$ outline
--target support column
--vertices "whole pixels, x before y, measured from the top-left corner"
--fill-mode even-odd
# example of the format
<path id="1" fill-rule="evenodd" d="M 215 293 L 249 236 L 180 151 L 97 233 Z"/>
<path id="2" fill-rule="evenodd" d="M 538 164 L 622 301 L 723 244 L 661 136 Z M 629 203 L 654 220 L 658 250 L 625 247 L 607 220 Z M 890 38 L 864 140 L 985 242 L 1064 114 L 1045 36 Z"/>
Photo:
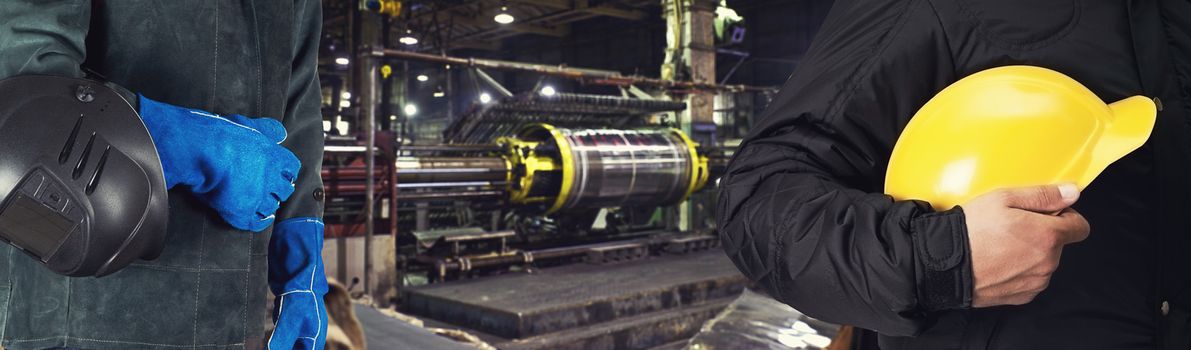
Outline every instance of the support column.
<path id="1" fill-rule="evenodd" d="M 381 53 L 384 48 L 380 33 L 382 19 L 375 13 L 361 10 L 356 61 L 359 71 L 359 126 L 356 130 L 363 136 L 366 151 L 365 158 L 367 174 L 375 174 L 378 160 L 384 158 L 377 154 L 376 134 L 379 124 L 379 118 L 389 118 L 389 115 L 379 115 L 381 104 L 391 102 L 381 99 Z M 394 243 L 385 236 L 375 237 L 376 229 L 375 225 L 377 196 L 376 180 L 374 176 L 367 176 L 364 209 L 363 285 L 365 294 L 370 296 L 377 305 L 385 306 L 395 297 L 397 277 Z"/>
<path id="2" fill-rule="evenodd" d="M 667 40 L 666 57 L 662 69 L 662 78 L 668 80 L 688 80 L 700 83 L 714 84 L 716 80 L 716 53 L 714 45 L 714 10 L 718 3 L 714 0 L 663 0 L 663 15 L 667 21 Z M 684 99 L 687 103 L 687 109 L 678 114 L 678 121 L 681 129 L 702 145 L 709 146 L 713 144 L 715 135 L 714 104 L 715 91 L 686 91 L 681 95 L 676 95 L 671 97 Z M 696 230 L 704 228 L 703 220 L 711 213 L 711 209 L 702 203 L 708 202 L 705 195 L 697 195 L 679 206 L 678 229 L 682 231 Z"/>

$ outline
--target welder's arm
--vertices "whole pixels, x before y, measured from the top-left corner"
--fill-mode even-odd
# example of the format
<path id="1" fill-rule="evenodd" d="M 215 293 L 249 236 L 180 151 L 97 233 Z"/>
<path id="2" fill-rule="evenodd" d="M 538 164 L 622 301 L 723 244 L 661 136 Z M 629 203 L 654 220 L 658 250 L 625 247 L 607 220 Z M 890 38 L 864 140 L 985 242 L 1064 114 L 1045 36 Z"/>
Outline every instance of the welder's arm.
<path id="1" fill-rule="evenodd" d="M 276 144 L 287 134 L 272 119 L 255 119 L 236 115 L 222 116 L 204 111 L 171 105 L 136 95 L 109 82 L 139 111 L 156 144 L 169 186 L 183 185 L 199 199 L 215 210 L 232 226 L 243 230 L 261 231 L 274 223 L 273 214 L 280 202 L 287 199 L 291 190 L 292 172 L 299 167 L 295 158 Z M 89 28 L 92 5 L 90 0 L 6 0 L 0 7 L 0 78 L 18 75 L 52 75 L 78 78 L 83 76 L 81 67 L 86 55 L 85 41 Z M 226 145 L 239 145 L 232 149 Z"/>
<path id="2" fill-rule="evenodd" d="M 717 213 L 724 249 L 741 271 L 769 294 L 811 316 L 833 322 L 855 325 L 890 335 L 911 335 L 920 332 L 935 310 L 969 307 L 972 282 L 964 217 L 960 209 L 936 213 L 925 202 L 895 201 L 882 193 L 884 172 L 894 143 L 910 117 L 925 102 L 955 78 L 946 39 L 930 6 L 924 1 L 837 1 L 807 55 L 735 156 L 722 179 Z"/>
<path id="3" fill-rule="evenodd" d="M 322 349 L 325 341 L 327 320 L 323 297 L 328 289 L 321 256 L 324 231 L 322 221 L 323 203 L 321 169 L 324 140 L 321 111 L 321 94 L 317 71 L 317 58 L 321 26 L 321 3 L 316 0 L 299 0 L 294 2 L 295 32 L 295 43 L 286 112 L 283 121 L 290 137 L 282 144 L 300 159 L 302 166 L 295 183 L 295 192 L 289 200 L 283 204 L 277 214 L 277 222 L 269 246 L 269 279 L 271 290 L 276 295 L 275 316 L 276 326 L 269 343 L 269 349 Z"/>
<path id="4" fill-rule="evenodd" d="M 0 79 L 23 74 L 42 74 L 78 78 L 83 76 L 80 66 L 85 57 L 85 39 L 89 28 L 91 0 L 61 0 L 53 1 L 31 0 L 5 0 L 0 8 Z"/>

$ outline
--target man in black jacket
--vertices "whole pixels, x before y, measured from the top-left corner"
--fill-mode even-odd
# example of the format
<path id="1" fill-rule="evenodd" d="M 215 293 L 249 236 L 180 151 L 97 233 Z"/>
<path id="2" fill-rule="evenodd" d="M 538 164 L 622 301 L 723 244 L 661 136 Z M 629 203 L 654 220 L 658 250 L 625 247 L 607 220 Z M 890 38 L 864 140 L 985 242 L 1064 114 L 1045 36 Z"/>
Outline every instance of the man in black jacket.
<path id="1" fill-rule="evenodd" d="M 1191 56 L 1191 0 L 1084 1 L 1080 0 L 838 0 L 807 55 L 742 146 L 722 180 L 718 216 L 725 250 L 742 272 L 770 294 L 811 316 L 876 331 L 881 349 L 1191 349 L 1191 229 Z M 1155 98 L 1160 110 L 1154 132 L 1146 145 L 1111 166 L 1080 194 L 1062 186 L 1001 190 L 946 211 L 934 212 L 925 202 L 893 200 L 882 193 L 883 175 L 894 143 L 911 116 L 933 95 L 960 78 L 985 69 L 1012 64 L 1028 64 L 1057 70 L 1083 83 L 1106 102 L 1137 94 Z M 1065 208 L 1069 214 L 1061 218 L 1045 215 Z"/>

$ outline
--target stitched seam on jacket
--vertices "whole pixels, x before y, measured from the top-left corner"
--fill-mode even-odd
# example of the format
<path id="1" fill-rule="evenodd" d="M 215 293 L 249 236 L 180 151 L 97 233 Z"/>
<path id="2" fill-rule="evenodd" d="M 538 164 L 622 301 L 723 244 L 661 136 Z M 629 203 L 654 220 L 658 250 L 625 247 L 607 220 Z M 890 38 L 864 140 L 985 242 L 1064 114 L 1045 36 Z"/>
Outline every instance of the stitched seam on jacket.
<path id="1" fill-rule="evenodd" d="M 244 289 L 244 298 L 240 312 L 242 320 L 241 331 L 245 337 L 254 336 L 249 334 L 247 324 L 249 310 L 248 306 L 252 288 L 250 282 L 250 278 L 253 258 L 251 253 L 255 243 L 256 235 L 250 235 L 247 245 L 248 256 L 246 268 L 243 273 Z"/>
<path id="2" fill-rule="evenodd" d="M 257 57 L 255 61 L 257 63 L 255 72 L 256 76 L 257 88 L 255 92 L 256 97 L 256 105 L 254 106 L 254 110 L 257 116 L 263 116 L 264 113 L 262 100 L 263 90 L 262 83 L 263 59 L 264 59 L 261 53 L 261 46 L 260 42 L 261 32 L 259 26 L 259 21 L 257 17 L 257 10 L 255 6 L 255 1 L 249 1 L 249 6 L 252 11 L 252 17 L 251 19 L 255 33 L 254 38 Z"/>
<path id="3" fill-rule="evenodd" d="M 782 238 L 784 237 L 783 233 L 789 232 L 795 223 L 793 219 L 794 215 L 789 215 L 782 220 L 781 224 L 778 225 L 779 229 L 776 233 L 771 235 L 773 243 L 776 248 L 771 255 L 771 269 L 772 278 L 771 283 L 774 285 L 780 285 L 780 277 L 788 272 L 785 265 L 779 263 L 778 254 L 785 251 L 785 242 Z M 795 161 L 810 161 L 809 156 L 803 152 L 796 152 L 783 148 L 778 147 L 777 150 L 785 154 L 785 156 Z M 796 212 L 801 211 L 807 201 L 799 201 L 787 212 Z M 783 300 L 792 300 L 786 294 L 788 290 L 784 287 L 776 291 Z M 824 190 L 821 184 L 817 184 L 820 191 Z M 795 170 L 801 170 L 796 168 Z"/>
<path id="4" fill-rule="evenodd" d="M 214 12 L 214 23 L 213 27 L 214 33 L 213 37 L 214 43 L 212 70 L 212 92 L 210 106 L 207 110 L 213 110 L 216 104 L 218 93 L 218 76 L 219 46 L 219 11 L 221 3 L 216 2 Z"/>
<path id="5" fill-rule="evenodd" d="M 777 233 L 768 235 L 768 244 L 773 248 L 764 254 L 763 263 L 769 266 L 760 266 L 764 273 L 758 280 L 762 279 L 767 280 L 769 285 L 779 285 L 780 266 L 777 263 L 777 256 L 783 247 Z M 751 249 L 756 250 L 757 240 L 750 225 L 754 220 L 755 216 L 753 206 L 748 206 L 742 211 L 745 216 L 744 224 L 748 238 L 752 245 Z M 773 196 L 770 194 L 763 203 L 772 203 Z M 739 254 L 745 254 L 744 242 L 741 242 L 742 246 Z M 756 151 L 752 151 L 747 157 L 752 158 Z M 776 293 L 780 294 L 783 292 L 779 290 Z M 742 260 L 747 262 L 747 258 Z"/>
<path id="6" fill-rule="evenodd" d="M 754 267 L 746 256 L 749 249 L 756 251 L 757 240 L 752 231 L 750 225 L 753 220 L 753 206 L 743 203 L 734 211 L 734 215 L 742 215 L 741 228 L 743 231 L 739 239 L 736 255 L 744 267 L 749 270 L 748 276 L 751 281 L 760 282 L 764 280 L 772 283 L 772 271 L 766 271 L 758 277 L 759 271 L 754 271 Z M 757 257 L 763 264 L 770 262 L 772 254 L 766 254 L 761 257 L 759 253 Z M 755 152 L 749 149 L 736 156 L 746 159 L 751 157 Z M 763 271 L 766 267 L 763 265 L 759 267 Z M 721 196 L 722 199 L 727 196 Z"/>
<path id="7" fill-rule="evenodd" d="M 194 311 L 192 341 L 192 345 L 197 345 L 198 333 L 199 300 L 199 290 L 201 290 L 201 281 L 202 271 L 198 271 L 196 274 L 196 284 L 193 291 L 194 293 Z M 197 266 L 202 266 L 204 247 L 206 232 L 207 221 L 203 220 L 201 230 L 200 228 L 199 255 Z"/>
<path id="8" fill-rule="evenodd" d="M 973 31 L 982 39 L 986 42 L 994 46 L 1007 50 L 1020 52 L 1033 50 L 1049 46 L 1067 37 L 1074 29 L 1080 21 L 1082 17 L 1083 0 L 1072 0 L 1073 6 L 1071 18 L 1065 27 L 1055 32 L 1047 38 L 1030 42 L 1017 43 L 997 37 L 988 31 L 983 24 L 981 17 L 977 15 L 968 7 L 964 1 L 954 1 L 962 14 L 963 14 L 973 21 Z"/>
<path id="9" fill-rule="evenodd" d="M 767 278 L 771 286 L 780 286 L 781 273 L 784 273 L 784 270 L 779 262 L 777 257 L 784 248 L 784 244 L 781 239 L 778 239 L 779 234 L 775 233 L 770 235 L 770 243 L 774 247 L 767 255 L 766 260 L 768 260 L 769 267 L 766 270 Z M 790 300 L 785 294 L 784 288 L 780 288 L 776 291 L 783 300 Z M 751 240 L 755 241 L 755 237 Z"/>
<path id="10" fill-rule="evenodd" d="M 73 278 L 67 278 L 67 296 L 65 304 L 66 315 L 66 319 L 70 320 L 71 301 L 71 297 L 73 293 Z M 68 322 L 65 325 L 64 336 L 70 338 L 70 332 L 72 323 Z M 70 344 L 65 344 L 68 346 Z"/>
<path id="11" fill-rule="evenodd" d="M 130 267 L 167 271 L 194 272 L 239 272 L 246 271 L 249 269 L 239 268 L 195 268 L 172 265 L 157 265 L 137 263 L 129 264 Z"/>
<path id="12" fill-rule="evenodd" d="M 934 5 L 933 1 L 927 1 L 926 4 L 934 18 L 941 34 L 942 34 L 942 41 L 948 53 L 948 62 L 951 66 L 953 74 L 959 75 L 956 63 L 956 53 L 951 44 L 950 38 L 951 38 L 947 31 L 947 28 L 942 19 L 937 8 Z"/>
<path id="13" fill-rule="evenodd" d="M 13 258 L 13 248 L 9 247 L 8 254 L 8 261 L 7 265 L 8 269 L 6 277 L 9 279 L 8 287 L 9 291 L 7 299 L 5 302 L 5 307 L 4 322 L 0 331 L 0 340 L 3 340 L 7 334 L 8 324 L 7 322 L 11 313 L 11 303 L 13 296 L 14 287 L 15 283 L 12 278 L 13 266 L 14 263 Z"/>
<path id="14" fill-rule="evenodd" d="M 242 332 L 245 337 L 251 336 L 248 331 L 247 323 L 249 313 L 248 302 L 250 298 L 250 293 L 248 292 L 252 289 L 249 277 L 251 273 L 250 270 L 243 273 L 245 286 L 244 299 L 241 310 L 242 325 L 241 326 Z M 251 266 L 251 258 L 250 258 L 247 266 Z M 249 249 L 251 249 L 250 245 Z"/>
<path id="15" fill-rule="evenodd" d="M 852 99 L 860 87 L 862 78 L 869 76 L 886 50 L 892 43 L 896 37 L 900 35 L 908 19 L 911 8 L 917 1 L 907 1 L 901 10 L 895 22 L 886 31 L 889 35 L 878 38 L 870 50 L 874 53 L 869 55 L 859 69 L 855 70 L 847 80 L 849 85 L 846 91 L 831 102 L 830 108 L 826 111 L 822 120 L 825 122 L 834 122 L 842 113 L 845 104 Z"/>

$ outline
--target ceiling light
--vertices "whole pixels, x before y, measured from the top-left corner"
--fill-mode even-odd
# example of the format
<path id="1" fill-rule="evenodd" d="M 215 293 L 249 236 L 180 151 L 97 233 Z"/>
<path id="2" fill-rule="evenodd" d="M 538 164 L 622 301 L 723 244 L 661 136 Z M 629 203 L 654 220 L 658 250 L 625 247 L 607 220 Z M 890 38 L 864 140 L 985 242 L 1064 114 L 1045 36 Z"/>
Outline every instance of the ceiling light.
<path id="1" fill-rule="evenodd" d="M 404 35 L 397 40 L 402 44 L 407 45 L 415 45 L 420 41 L 413 35 L 412 30 L 406 29 Z"/>
<path id="2" fill-rule="evenodd" d="M 350 62 L 349 58 L 344 57 L 340 57 L 335 59 L 335 63 L 342 66 L 347 66 Z"/>
<path id="3" fill-rule="evenodd" d="M 413 104 L 406 104 L 404 107 L 404 111 L 406 116 L 410 116 L 411 117 L 417 114 L 418 110 L 417 106 Z"/>
<path id="4" fill-rule="evenodd" d="M 443 86 L 438 86 L 434 92 L 433 93 L 433 97 L 438 98 L 444 97 L 445 96 L 445 92 L 442 87 Z"/>
<path id="5" fill-rule="evenodd" d="M 347 91 L 345 91 L 341 93 L 341 98 L 344 99 L 351 99 L 351 93 Z"/>
<path id="6" fill-rule="evenodd" d="M 341 100 L 340 103 L 340 107 L 343 108 L 350 108 L 351 106 L 351 101 L 347 100 Z"/>
<path id="7" fill-rule="evenodd" d="M 541 88 L 539 93 L 543 96 L 553 96 L 557 93 L 554 87 L 548 85 Z"/>
<path id="8" fill-rule="evenodd" d="M 493 17 L 494 21 L 500 24 L 509 24 L 514 22 L 515 20 L 514 16 L 509 12 L 506 6 L 502 6 L 500 12 Z"/>
<path id="9" fill-rule="evenodd" d="M 485 104 L 489 103 L 493 100 L 492 99 L 491 95 L 485 92 L 479 95 L 479 100 L 480 102 Z"/>
<path id="10" fill-rule="evenodd" d="M 417 81 L 421 82 L 425 82 L 429 80 L 429 78 L 428 76 L 424 74 L 421 74 L 416 77 Z"/>

